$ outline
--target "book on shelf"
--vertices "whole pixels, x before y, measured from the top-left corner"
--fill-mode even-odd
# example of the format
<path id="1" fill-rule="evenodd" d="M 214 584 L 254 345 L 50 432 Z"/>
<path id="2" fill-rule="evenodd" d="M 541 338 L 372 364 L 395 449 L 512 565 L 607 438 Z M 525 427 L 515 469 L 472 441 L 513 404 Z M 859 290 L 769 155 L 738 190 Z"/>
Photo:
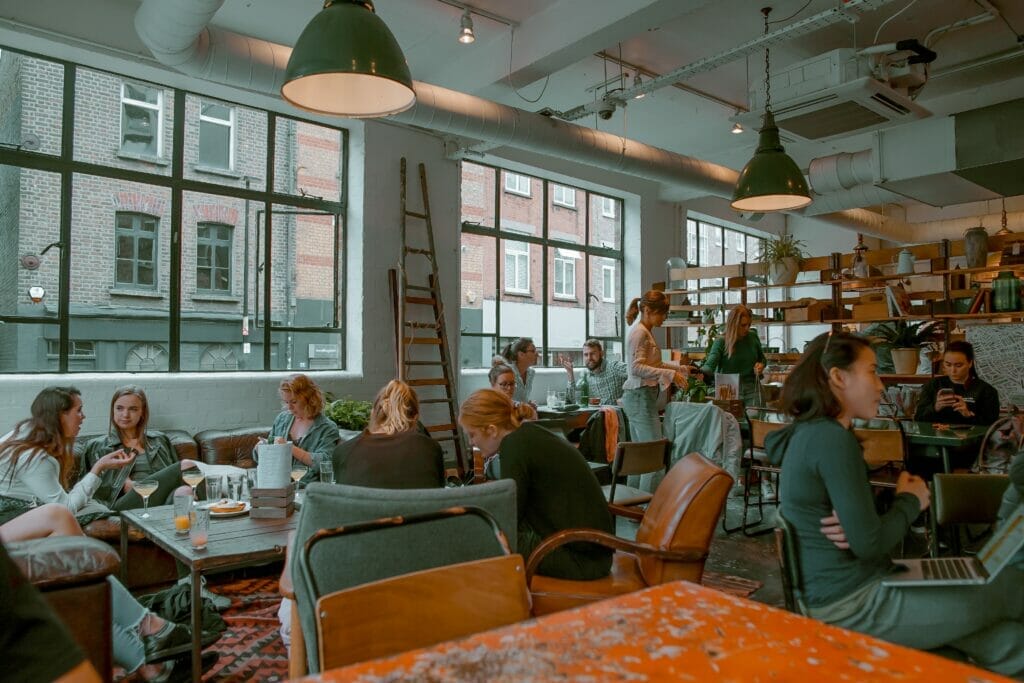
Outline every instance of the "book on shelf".
<path id="1" fill-rule="evenodd" d="M 886 286 L 886 292 L 889 314 L 892 317 L 900 317 L 909 316 L 913 314 L 911 299 L 909 294 L 901 282 L 896 284 Z"/>
<path id="2" fill-rule="evenodd" d="M 979 289 L 977 293 L 972 301 L 968 310 L 968 314 L 980 313 L 985 301 L 987 289 Z"/>

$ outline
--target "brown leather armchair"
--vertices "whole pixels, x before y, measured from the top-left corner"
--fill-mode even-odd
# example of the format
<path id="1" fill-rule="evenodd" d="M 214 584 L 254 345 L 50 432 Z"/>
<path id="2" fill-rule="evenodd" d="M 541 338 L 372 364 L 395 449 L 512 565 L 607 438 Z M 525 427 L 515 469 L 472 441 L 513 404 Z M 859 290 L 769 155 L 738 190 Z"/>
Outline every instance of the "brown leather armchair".
<path id="1" fill-rule="evenodd" d="M 118 555 L 110 546 L 98 540 L 80 536 L 52 537 L 6 544 L 7 552 L 20 570 L 42 594 L 82 649 L 104 681 L 110 681 L 112 677 L 111 604 L 110 589 L 106 576 L 117 573 L 119 565 Z"/>
<path id="2" fill-rule="evenodd" d="M 530 556 L 527 568 L 527 580 L 533 595 L 534 612 L 537 616 L 578 606 L 675 580 L 700 582 L 714 531 L 733 483 L 731 476 L 698 453 L 690 453 L 672 467 L 657 489 L 641 520 L 635 542 L 595 530 L 573 529 L 557 533 L 541 542 Z M 592 542 L 615 549 L 611 572 L 608 577 L 589 581 L 574 581 L 534 575 L 546 553 L 564 544 L 579 541 Z"/>

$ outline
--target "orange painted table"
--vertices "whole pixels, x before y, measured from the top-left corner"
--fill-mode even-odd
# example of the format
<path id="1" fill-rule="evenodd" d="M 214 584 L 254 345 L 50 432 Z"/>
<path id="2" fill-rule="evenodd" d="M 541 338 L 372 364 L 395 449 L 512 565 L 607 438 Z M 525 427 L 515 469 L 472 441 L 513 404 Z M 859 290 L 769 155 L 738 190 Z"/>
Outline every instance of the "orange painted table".
<path id="1" fill-rule="evenodd" d="M 998 675 L 831 626 L 784 611 L 687 582 L 674 582 L 508 627 L 379 660 L 348 666 L 305 679 L 311 681 L 353 681 L 364 683 L 390 681 L 620 681 L 894 681 L 963 682 L 1008 681 Z"/>

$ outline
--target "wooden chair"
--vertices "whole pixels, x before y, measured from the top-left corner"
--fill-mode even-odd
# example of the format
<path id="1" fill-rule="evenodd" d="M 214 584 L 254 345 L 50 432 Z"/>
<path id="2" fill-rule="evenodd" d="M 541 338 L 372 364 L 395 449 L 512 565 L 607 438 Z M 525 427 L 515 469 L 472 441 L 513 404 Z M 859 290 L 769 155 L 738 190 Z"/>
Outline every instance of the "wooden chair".
<path id="1" fill-rule="evenodd" d="M 939 554 L 938 533 L 941 528 L 949 528 L 952 554 L 960 555 L 960 532 L 963 524 L 991 525 L 996 521 L 1004 492 L 1009 484 L 1009 476 L 999 474 L 948 474 L 936 473 L 932 482 L 931 528 L 932 532 L 931 555 L 936 558 Z"/>
<path id="2" fill-rule="evenodd" d="M 516 553 L 408 573 L 333 592 L 316 599 L 317 654 L 322 671 L 428 646 L 528 619 L 531 615 L 530 597 L 526 582 L 523 558 Z M 303 551 L 307 557 L 319 541 L 344 535 L 368 533 L 401 525 L 415 525 L 445 518 L 470 514 L 482 517 L 507 549 L 507 544 L 493 517 L 480 508 L 456 507 L 436 512 L 377 520 L 317 532 L 307 542 Z"/>
<path id="3" fill-rule="evenodd" d="M 903 470 L 906 448 L 901 423 L 896 420 L 886 420 L 890 428 L 854 428 L 853 433 L 860 443 L 863 450 L 863 456 L 870 472 L 869 481 L 874 486 L 885 488 L 895 488 L 899 473 Z"/>
<path id="4" fill-rule="evenodd" d="M 655 492 L 640 522 L 635 542 L 591 529 L 564 530 L 548 537 L 535 548 L 527 563 L 527 578 L 533 598 L 535 616 L 558 611 L 676 580 L 700 581 L 714 531 L 733 482 L 731 476 L 698 453 L 683 456 L 670 470 Z M 563 545 L 576 542 L 594 543 L 615 550 L 609 577 L 589 581 L 575 581 L 535 575 L 546 554 Z"/>
<path id="5" fill-rule="evenodd" d="M 802 591 L 802 582 L 796 535 L 789 522 L 782 516 L 781 509 L 776 512 L 776 522 L 775 535 L 777 556 L 780 564 L 781 576 L 786 607 L 790 612 L 806 615 L 806 607 L 803 600 Z"/>
<path id="6" fill-rule="evenodd" d="M 660 471 L 667 472 L 672 443 L 666 439 L 647 442 L 621 442 L 617 444 L 616 451 L 611 470 L 611 484 L 601 487 L 609 504 L 609 508 L 613 513 L 636 520 L 642 519 L 644 512 L 639 506 L 649 503 L 654 494 L 626 485 L 616 483 L 619 477 L 645 474 Z"/>
<path id="7" fill-rule="evenodd" d="M 763 507 L 765 502 L 761 487 L 761 478 L 765 475 L 776 478 L 781 469 L 769 464 L 764 458 L 764 446 L 767 435 L 787 426 L 787 423 L 770 421 L 747 417 L 750 430 L 750 448 L 742 464 L 744 468 L 742 519 L 739 526 L 728 528 L 726 520 L 727 515 L 723 515 L 723 530 L 730 533 L 740 530 L 747 536 L 755 536 L 770 532 L 770 528 L 754 531 L 749 530 L 765 521 Z M 758 518 L 754 521 L 748 519 L 752 498 L 756 499 Z M 776 487 L 776 497 L 766 502 L 778 505 L 778 495 Z"/>

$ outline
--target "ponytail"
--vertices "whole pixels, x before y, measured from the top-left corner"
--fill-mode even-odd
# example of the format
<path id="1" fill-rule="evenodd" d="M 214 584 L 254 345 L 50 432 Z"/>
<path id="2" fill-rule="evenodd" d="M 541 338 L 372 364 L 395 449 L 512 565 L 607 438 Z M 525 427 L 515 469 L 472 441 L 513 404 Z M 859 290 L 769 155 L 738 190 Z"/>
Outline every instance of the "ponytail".
<path id="1" fill-rule="evenodd" d="M 633 323 L 639 315 L 639 306 L 640 298 L 638 297 L 632 300 L 629 305 L 625 314 L 625 320 L 628 325 L 632 325 Z"/>
<path id="2" fill-rule="evenodd" d="M 667 313 L 669 310 L 669 301 L 667 296 L 662 291 L 653 289 L 647 291 L 640 297 L 635 298 L 631 301 L 626 313 L 625 320 L 630 326 L 637 319 L 642 311 L 646 310 L 655 313 Z"/>
<path id="3" fill-rule="evenodd" d="M 375 399 L 371 411 L 369 428 L 371 432 L 392 435 L 410 430 L 414 427 L 419 416 L 419 405 L 418 398 L 414 390 L 405 383 L 398 380 L 392 380 L 379 392 Z"/>

